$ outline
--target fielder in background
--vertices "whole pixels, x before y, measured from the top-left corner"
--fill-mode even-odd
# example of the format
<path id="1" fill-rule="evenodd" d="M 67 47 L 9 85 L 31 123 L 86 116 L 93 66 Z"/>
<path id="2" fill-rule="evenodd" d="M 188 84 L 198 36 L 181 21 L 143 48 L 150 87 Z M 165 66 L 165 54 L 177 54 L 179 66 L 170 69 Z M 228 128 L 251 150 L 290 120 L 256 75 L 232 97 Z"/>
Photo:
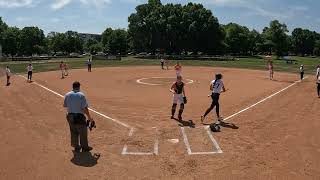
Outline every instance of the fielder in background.
<path id="1" fill-rule="evenodd" d="M 61 79 L 64 79 L 65 73 L 65 65 L 63 61 L 61 61 L 59 66 L 61 73 Z"/>
<path id="2" fill-rule="evenodd" d="M 317 80 L 317 90 L 318 98 L 320 98 L 320 65 L 318 65 L 317 68 L 316 78 Z"/>
<path id="3" fill-rule="evenodd" d="M 92 56 L 87 60 L 87 64 L 88 72 L 92 72 Z"/>
<path id="4" fill-rule="evenodd" d="M 304 77 L 304 65 L 301 65 L 300 68 L 300 77 L 302 81 Z"/>
<path id="5" fill-rule="evenodd" d="M 269 79 L 272 80 L 273 80 L 274 72 L 274 68 L 272 60 L 270 60 L 268 64 L 269 74 Z"/>
<path id="6" fill-rule="evenodd" d="M 69 67 L 68 67 L 67 63 L 64 63 L 64 72 L 65 74 L 63 75 L 68 76 L 69 75 L 68 71 Z"/>
<path id="7" fill-rule="evenodd" d="M 177 76 L 182 76 L 182 64 L 181 66 L 180 62 L 176 62 L 178 63 L 174 66 L 174 68 L 176 72 L 176 76 L 179 77 Z"/>
<path id="8" fill-rule="evenodd" d="M 11 71 L 9 67 L 10 66 L 6 66 L 6 73 L 7 81 L 6 86 L 10 86 L 11 82 L 10 84 Z"/>
<path id="9" fill-rule="evenodd" d="M 175 119 L 175 114 L 178 102 L 180 105 L 180 106 L 178 118 L 179 121 L 182 121 L 182 116 L 184 109 L 184 107 L 187 102 L 186 95 L 184 87 L 185 85 L 183 81 L 181 76 L 178 76 L 176 82 L 171 86 L 170 91 L 171 92 L 173 93 L 173 102 L 171 114 L 171 119 Z"/>
<path id="10" fill-rule="evenodd" d="M 32 64 L 29 64 L 27 67 L 27 82 L 31 83 L 32 81 L 33 68 Z"/>
<path id="11" fill-rule="evenodd" d="M 220 115 L 220 108 L 219 101 L 220 93 L 222 92 L 226 92 L 226 89 L 222 80 L 223 77 L 222 74 L 216 74 L 215 76 L 215 80 L 212 81 L 210 85 L 210 91 L 212 91 L 212 94 L 210 95 L 212 99 L 212 102 L 209 108 L 208 108 L 203 116 L 201 116 L 201 123 L 203 124 L 204 121 L 207 115 L 216 107 L 216 114 L 219 122 L 222 122 L 223 119 L 222 118 Z"/>
<path id="12" fill-rule="evenodd" d="M 162 57 L 160 61 L 161 63 L 161 68 L 163 71 L 164 67 L 164 59 Z"/>
<path id="13" fill-rule="evenodd" d="M 75 152 L 80 152 L 81 148 L 83 152 L 87 152 L 92 150 L 93 148 L 88 145 L 88 133 L 86 117 L 83 115 L 86 114 L 89 121 L 93 123 L 93 120 L 90 115 L 88 107 L 88 104 L 85 95 L 81 92 L 80 91 L 80 83 L 78 82 L 74 82 L 72 86 L 73 90 L 65 95 L 64 100 L 64 105 L 67 109 L 67 120 L 69 124 L 71 137 L 71 146 L 74 147 Z M 79 143 L 79 139 L 80 141 L 80 146 Z"/>

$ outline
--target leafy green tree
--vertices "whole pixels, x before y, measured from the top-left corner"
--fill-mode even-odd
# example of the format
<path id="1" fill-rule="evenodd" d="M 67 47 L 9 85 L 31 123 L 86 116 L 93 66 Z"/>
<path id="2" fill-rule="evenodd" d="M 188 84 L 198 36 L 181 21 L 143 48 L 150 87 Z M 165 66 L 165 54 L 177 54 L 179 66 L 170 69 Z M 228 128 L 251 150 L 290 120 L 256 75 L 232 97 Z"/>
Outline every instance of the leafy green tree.
<path id="1" fill-rule="evenodd" d="M 2 44 L 3 38 L 2 39 L 4 31 L 8 29 L 8 25 L 2 20 L 2 17 L 0 17 L 0 46 Z"/>
<path id="2" fill-rule="evenodd" d="M 85 50 L 86 52 L 90 52 L 92 54 L 99 52 L 101 52 L 103 49 L 102 44 L 95 39 L 89 39 L 85 44 L 85 46 L 84 44 Z"/>
<path id="3" fill-rule="evenodd" d="M 67 52 L 65 51 L 66 43 L 66 35 L 63 33 L 56 33 L 52 36 L 54 37 L 49 37 L 48 39 L 49 43 L 47 44 L 49 44 L 49 48 L 52 53 L 53 51 L 53 54 L 56 54 L 58 52 Z"/>
<path id="4" fill-rule="evenodd" d="M 77 32 L 73 31 L 67 31 L 65 34 L 66 37 L 64 45 L 65 51 L 68 53 L 79 53 L 83 52 L 83 47 L 84 43 Z"/>
<path id="5" fill-rule="evenodd" d="M 257 53 L 261 52 L 264 41 L 263 37 L 262 36 L 259 32 L 254 29 L 251 31 L 250 32 L 248 37 L 249 45 L 249 51 L 251 54 L 252 55 L 259 54 Z"/>
<path id="6" fill-rule="evenodd" d="M 148 1 L 150 3 L 140 5 L 136 7 L 136 13 L 131 14 L 128 19 L 129 23 L 129 30 L 128 30 L 130 45 L 131 48 L 137 51 L 147 51 L 154 52 L 159 49 L 161 49 L 169 53 L 178 53 L 191 51 L 195 53 L 201 52 L 216 53 L 220 50 L 223 43 L 224 35 L 223 31 L 220 26 L 218 20 L 213 16 L 211 11 L 206 9 L 200 4 L 189 3 L 183 6 L 180 4 L 170 4 L 162 5 L 160 1 L 156 1 L 158 3 L 151 3 L 155 1 Z"/>
<path id="7" fill-rule="evenodd" d="M 263 31 L 263 34 L 265 38 L 265 46 L 271 46 L 273 52 L 275 52 L 278 57 L 286 54 L 288 51 L 289 44 L 288 40 L 288 35 L 286 34 L 288 31 L 287 27 L 285 24 L 281 24 L 278 20 L 273 20 L 275 21 L 271 21 L 269 27 L 265 27 Z"/>
<path id="8" fill-rule="evenodd" d="M 315 33 L 310 31 L 310 30 L 299 28 L 297 28 L 293 30 L 292 35 L 292 45 L 295 52 L 297 54 L 305 55 L 306 54 L 313 54 L 313 51 L 315 47 L 315 42 L 316 40 Z"/>
<path id="9" fill-rule="evenodd" d="M 313 51 L 314 55 L 319 56 L 320 56 L 320 39 L 315 41 L 315 46 Z"/>
<path id="10" fill-rule="evenodd" d="M 225 26 L 224 26 L 226 33 L 226 44 L 227 42 L 229 52 L 235 54 L 247 54 L 250 50 L 250 40 L 249 38 L 250 32 L 248 28 L 237 24 L 235 23 L 231 23 Z"/>
<path id="11" fill-rule="evenodd" d="M 19 51 L 20 41 L 20 32 L 19 28 L 13 27 L 9 27 L 7 30 L 2 33 L 3 40 L 3 44 L 5 45 L 3 48 L 3 53 L 8 54 L 6 55 L 11 55 L 12 59 Z"/>
<path id="12" fill-rule="evenodd" d="M 38 48 L 46 44 L 44 44 L 45 37 L 43 31 L 37 27 L 26 27 L 22 29 L 20 35 L 21 40 L 20 49 L 21 50 L 20 52 L 21 54 L 30 56 L 34 54 L 40 54 L 42 49 Z"/>
<path id="13" fill-rule="evenodd" d="M 102 37 L 102 46 L 103 46 L 105 51 L 112 54 L 118 54 L 116 53 L 124 54 L 127 52 L 128 44 L 128 34 L 126 30 L 120 29 L 113 30 L 110 28 L 108 28 L 103 32 Z"/>

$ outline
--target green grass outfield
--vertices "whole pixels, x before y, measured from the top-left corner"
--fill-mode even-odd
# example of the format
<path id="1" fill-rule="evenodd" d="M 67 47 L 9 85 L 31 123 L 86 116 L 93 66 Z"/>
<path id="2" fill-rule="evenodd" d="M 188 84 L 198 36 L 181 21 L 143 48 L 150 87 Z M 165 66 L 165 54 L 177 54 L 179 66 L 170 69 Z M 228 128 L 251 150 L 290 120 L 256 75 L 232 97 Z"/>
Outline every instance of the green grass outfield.
<path id="1" fill-rule="evenodd" d="M 191 60 L 181 60 L 183 66 L 195 66 L 218 67 L 224 67 L 237 68 L 267 70 L 267 65 L 265 60 L 252 57 L 253 58 L 241 58 L 235 61 L 213 61 Z M 275 71 L 280 71 L 284 72 L 297 73 L 299 72 L 299 68 L 301 64 L 305 64 L 305 70 L 307 74 L 314 74 L 317 66 L 320 62 L 320 58 L 300 57 L 293 57 L 294 60 L 297 60 L 297 64 L 286 64 L 286 62 L 282 60 L 274 60 L 274 65 Z M 34 68 L 34 72 L 56 71 L 59 70 L 59 64 L 61 60 L 66 61 L 70 69 L 86 68 L 86 61 L 87 57 L 82 58 L 58 59 L 46 61 L 34 61 L 33 64 Z M 93 68 L 98 67 L 135 66 L 160 66 L 159 60 L 153 60 L 139 59 L 132 57 L 126 57 L 119 61 L 115 61 L 97 60 L 93 61 Z M 5 68 L 6 65 L 9 65 L 13 73 L 25 73 L 28 62 L 0 62 L 0 67 Z M 173 65 L 177 61 L 170 61 L 170 64 Z"/>

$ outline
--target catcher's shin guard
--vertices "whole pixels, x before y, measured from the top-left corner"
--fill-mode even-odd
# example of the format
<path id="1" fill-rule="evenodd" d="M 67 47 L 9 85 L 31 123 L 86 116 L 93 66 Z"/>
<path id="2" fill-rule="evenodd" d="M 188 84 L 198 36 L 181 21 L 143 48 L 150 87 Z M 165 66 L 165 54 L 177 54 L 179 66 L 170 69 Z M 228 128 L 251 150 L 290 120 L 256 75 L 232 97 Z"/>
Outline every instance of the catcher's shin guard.
<path id="1" fill-rule="evenodd" d="M 172 112 L 172 116 L 174 116 L 176 111 L 177 104 L 173 104 L 171 112 Z"/>

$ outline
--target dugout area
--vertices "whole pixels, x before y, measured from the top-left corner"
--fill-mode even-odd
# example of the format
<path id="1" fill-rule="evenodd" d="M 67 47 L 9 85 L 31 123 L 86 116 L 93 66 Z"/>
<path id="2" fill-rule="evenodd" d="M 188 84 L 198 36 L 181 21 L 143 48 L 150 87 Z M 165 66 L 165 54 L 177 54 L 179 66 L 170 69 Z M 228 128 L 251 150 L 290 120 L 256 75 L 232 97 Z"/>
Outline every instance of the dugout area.
<path id="1" fill-rule="evenodd" d="M 320 179 L 320 139 L 318 131 L 320 124 L 320 100 L 316 98 L 315 83 L 312 76 L 301 82 L 296 82 L 299 78 L 298 74 L 275 73 L 275 81 L 269 81 L 267 71 L 223 68 L 193 67 L 183 67 L 183 76 L 189 83 L 186 87 L 188 102 L 183 116 L 185 123 L 181 124 L 170 119 L 172 96 L 169 90 L 175 75 L 173 70 L 162 70 L 158 67 L 113 67 L 94 69 L 92 73 L 81 70 L 70 70 L 68 78 L 61 80 L 59 72 L 34 73 L 34 83 L 28 84 L 22 76 L 14 76 L 10 87 L 0 86 L 1 101 L 0 105 L 1 123 L 0 173 L 3 179 L 18 179 L 22 177 L 27 179 L 190 179 Z M 62 95 L 71 90 L 71 83 L 76 80 L 80 81 L 82 90 L 86 95 L 93 112 L 91 112 L 98 128 L 89 134 L 89 143 L 95 148 L 91 153 L 73 154 L 69 142 L 69 129 L 66 121 Z M 221 95 L 221 113 L 225 118 L 251 106 L 251 108 L 229 119 L 228 122 L 235 124 L 238 128 L 223 127 L 222 132 L 212 133 L 200 124 L 200 117 L 210 104 L 209 91 L 209 84 L 217 71 L 224 75 L 224 82 L 229 91 Z M 206 118 L 206 123 L 213 122 L 214 111 Z M 254 106 L 257 102 L 280 91 L 283 91 Z M 5 82 L 5 77 L 1 77 L 1 82 Z M 145 84 L 136 81 L 142 79 Z M 195 127 L 189 127 L 192 121 Z"/>

